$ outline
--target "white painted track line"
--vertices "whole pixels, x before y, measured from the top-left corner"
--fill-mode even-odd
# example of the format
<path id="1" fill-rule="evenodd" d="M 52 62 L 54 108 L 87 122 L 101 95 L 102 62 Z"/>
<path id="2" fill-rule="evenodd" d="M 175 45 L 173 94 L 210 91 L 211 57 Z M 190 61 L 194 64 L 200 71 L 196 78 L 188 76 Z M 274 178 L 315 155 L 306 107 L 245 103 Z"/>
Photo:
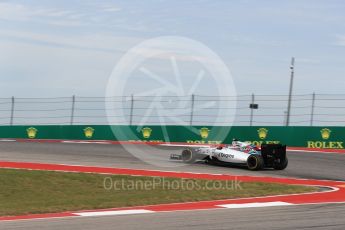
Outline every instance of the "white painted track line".
<path id="1" fill-rule="evenodd" d="M 154 213 L 154 211 L 147 210 L 143 209 L 133 209 L 131 210 L 126 210 L 108 211 L 104 211 L 86 212 L 82 212 L 72 213 L 75 215 L 87 217 L 98 216 L 105 216 L 120 215 L 137 214 Z"/>
<path id="2" fill-rule="evenodd" d="M 60 141 L 63 143 L 79 144 L 111 144 L 110 142 L 100 141 Z"/>
<path id="3" fill-rule="evenodd" d="M 217 205 L 217 206 L 225 208 L 246 208 L 263 207 L 281 206 L 293 205 L 291 203 L 283 202 L 277 201 L 279 202 L 271 202 L 253 203 L 249 203 L 237 204 L 233 204 Z"/>

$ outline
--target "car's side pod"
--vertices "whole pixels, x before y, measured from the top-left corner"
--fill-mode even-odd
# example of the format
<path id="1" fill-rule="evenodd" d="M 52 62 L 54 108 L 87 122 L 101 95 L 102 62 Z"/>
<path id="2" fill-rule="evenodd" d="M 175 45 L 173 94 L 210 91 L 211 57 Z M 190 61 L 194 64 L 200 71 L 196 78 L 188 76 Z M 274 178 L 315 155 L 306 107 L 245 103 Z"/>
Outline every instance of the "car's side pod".
<path id="1" fill-rule="evenodd" d="M 278 144 L 262 144 L 261 147 L 261 153 L 264 163 L 265 167 L 271 167 L 275 168 L 279 163 L 279 165 L 287 163 L 286 149 L 286 145 Z M 286 167 L 285 165 L 284 169 Z"/>

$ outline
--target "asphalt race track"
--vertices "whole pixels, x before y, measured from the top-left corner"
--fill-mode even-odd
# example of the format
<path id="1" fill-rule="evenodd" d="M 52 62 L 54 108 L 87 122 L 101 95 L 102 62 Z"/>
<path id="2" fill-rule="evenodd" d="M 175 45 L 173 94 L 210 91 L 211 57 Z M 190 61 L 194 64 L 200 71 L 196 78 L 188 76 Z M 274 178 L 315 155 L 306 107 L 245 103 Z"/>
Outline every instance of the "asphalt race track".
<path id="1" fill-rule="evenodd" d="M 187 211 L 132 215 L 126 216 L 91 217 L 35 220 L 0 222 L 0 229 L 96 229 L 100 230 L 109 229 L 230 229 L 345 229 L 345 204 L 321 204 L 316 205 L 307 205 L 261 208 L 228 209 L 197 211 Z M 239 168 L 233 168 L 207 165 L 200 163 L 170 168 L 153 166 L 143 162 L 130 154 L 120 145 L 55 143 L 35 143 L 1 142 L 0 147 L 0 161 L 19 161 L 53 163 L 131 168 L 168 170 L 166 171 L 180 171 L 264 176 L 294 177 L 312 179 L 324 179 L 345 181 L 345 154 L 327 153 L 316 153 L 288 152 L 289 164 L 287 169 L 283 171 L 266 170 L 258 172 L 254 172 Z M 175 148 L 172 152 L 180 151 Z"/>
<path id="2" fill-rule="evenodd" d="M 116 167 L 127 168 L 156 169 L 163 170 L 215 173 L 246 175 L 256 175 L 285 176 L 312 179 L 324 179 L 345 181 L 345 154 L 327 153 L 314 153 L 292 152 L 288 152 L 289 165 L 286 170 L 281 171 L 269 170 L 254 172 L 240 168 L 225 167 L 202 164 L 185 165 L 180 167 L 157 167 L 143 162 L 130 154 L 120 145 L 88 144 L 66 143 L 30 143 L 8 142 L 0 142 L 0 160 L 5 161 L 19 161 L 83 165 Z M 180 152 L 181 147 L 160 147 L 166 154 Z M 151 154 L 158 154 L 161 150 L 156 148 L 157 152 Z M 169 156 L 167 155 L 164 160 L 168 161 Z M 145 148 L 145 146 L 140 146 L 140 148 Z"/>

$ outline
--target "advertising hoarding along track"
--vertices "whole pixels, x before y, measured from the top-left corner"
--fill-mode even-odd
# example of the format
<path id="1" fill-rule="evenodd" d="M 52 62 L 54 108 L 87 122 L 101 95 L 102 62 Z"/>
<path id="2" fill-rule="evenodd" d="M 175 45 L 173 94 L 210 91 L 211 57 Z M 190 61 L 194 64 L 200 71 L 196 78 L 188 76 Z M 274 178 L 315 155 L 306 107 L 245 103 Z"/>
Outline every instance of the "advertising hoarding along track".
<path id="1" fill-rule="evenodd" d="M 138 141 L 151 143 L 164 142 L 177 142 L 193 144 L 226 144 L 231 143 L 232 139 L 234 138 L 250 142 L 257 145 L 264 143 L 280 143 L 295 147 L 301 147 L 314 149 L 345 149 L 345 127 L 311 127 L 297 126 L 293 127 L 277 126 L 237 126 L 231 127 L 230 132 L 226 135 L 225 139 L 219 139 L 217 134 L 229 127 L 221 126 L 195 126 L 191 127 L 179 126 L 163 126 L 165 127 L 151 125 L 143 126 L 134 126 L 116 125 L 112 126 L 106 125 L 51 125 L 47 126 L 33 125 L 31 126 L 0 126 L 0 138 L 5 139 L 23 139 L 78 140 L 97 140 L 120 141 L 127 141 L 134 142 Z M 168 134 L 170 140 L 166 140 L 163 128 Z"/>

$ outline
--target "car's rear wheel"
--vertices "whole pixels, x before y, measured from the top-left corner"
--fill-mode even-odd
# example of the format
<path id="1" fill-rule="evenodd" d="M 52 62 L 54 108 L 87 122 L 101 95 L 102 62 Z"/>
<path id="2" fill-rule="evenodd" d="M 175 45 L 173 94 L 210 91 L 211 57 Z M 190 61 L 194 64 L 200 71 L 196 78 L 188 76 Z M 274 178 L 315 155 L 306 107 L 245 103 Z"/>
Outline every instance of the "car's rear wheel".
<path id="1" fill-rule="evenodd" d="M 276 162 L 273 166 L 274 169 L 277 170 L 284 170 L 288 165 L 288 159 L 286 158 L 282 161 Z"/>
<path id="2" fill-rule="evenodd" d="M 247 165 L 248 169 L 253 170 L 259 170 L 263 168 L 264 164 L 262 156 L 254 154 L 253 154 L 249 156 L 247 160 Z"/>

